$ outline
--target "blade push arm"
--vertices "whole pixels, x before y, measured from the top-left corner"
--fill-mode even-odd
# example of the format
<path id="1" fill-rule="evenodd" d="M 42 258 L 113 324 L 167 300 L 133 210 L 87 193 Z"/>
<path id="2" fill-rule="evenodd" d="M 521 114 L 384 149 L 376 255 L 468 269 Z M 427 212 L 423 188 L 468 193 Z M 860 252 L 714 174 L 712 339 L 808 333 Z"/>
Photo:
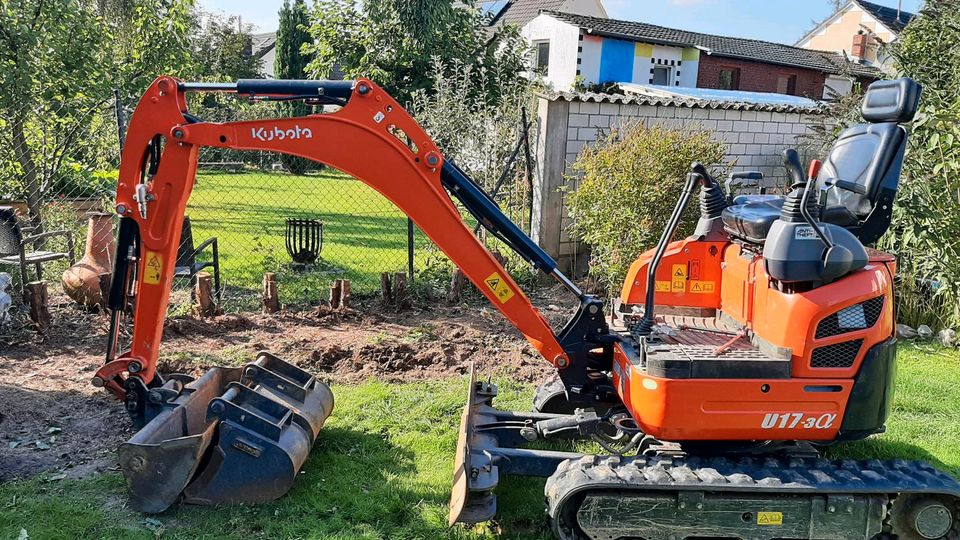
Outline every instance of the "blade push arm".
<path id="1" fill-rule="evenodd" d="M 310 159 L 344 171 L 375 189 L 408 215 L 549 362 L 560 369 L 570 366 L 569 343 L 564 345 L 502 266 L 466 226 L 446 190 L 455 195 L 489 229 L 539 269 L 557 277 L 586 302 L 586 298 L 556 268 L 556 263 L 502 214 L 496 206 L 466 175 L 443 157 L 431 139 L 396 101 L 370 81 L 350 83 L 319 81 L 242 81 L 236 84 L 198 85 L 163 76 L 152 84 L 139 103 L 132 118 L 121 162 L 116 207 L 128 229 L 135 228 L 139 234 L 136 248 L 118 246 L 118 258 L 133 252 L 133 289 L 136 297 L 131 348 L 103 366 L 93 381 L 123 397 L 123 383 L 130 374 L 148 385 L 154 378 L 184 212 L 195 181 L 198 149 L 204 146 L 244 150 L 274 151 Z M 345 106 L 337 113 L 291 118 L 208 124 L 194 119 L 186 110 L 185 91 L 229 91 L 262 96 L 322 96 L 344 100 Z"/>

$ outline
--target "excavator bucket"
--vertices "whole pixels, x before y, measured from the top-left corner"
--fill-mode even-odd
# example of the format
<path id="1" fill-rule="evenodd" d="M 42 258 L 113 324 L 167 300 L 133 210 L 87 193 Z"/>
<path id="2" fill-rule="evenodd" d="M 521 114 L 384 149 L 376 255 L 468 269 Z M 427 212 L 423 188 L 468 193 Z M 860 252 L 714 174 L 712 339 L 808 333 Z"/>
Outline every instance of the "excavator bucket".
<path id="1" fill-rule="evenodd" d="M 237 368 L 215 367 L 195 381 L 182 377 L 171 378 L 165 385 L 151 390 L 148 399 L 156 414 L 139 432 L 119 449 L 121 467 L 127 483 L 132 507 L 143 512 L 158 513 L 177 502 L 208 505 L 264 502 L 280 497 L 291 488 L 334 404 L 330 388 L 307 372 L 264 351 L 253 363 Z"/>

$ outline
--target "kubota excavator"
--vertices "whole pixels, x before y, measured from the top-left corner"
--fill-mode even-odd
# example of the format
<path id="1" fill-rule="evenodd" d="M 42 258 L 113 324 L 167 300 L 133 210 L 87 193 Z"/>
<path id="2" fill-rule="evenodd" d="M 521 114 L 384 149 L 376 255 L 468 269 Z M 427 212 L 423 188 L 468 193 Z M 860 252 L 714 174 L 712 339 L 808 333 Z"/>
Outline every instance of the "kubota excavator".
<path id="1" fill-rule="evenodd" d="M 373 82 L 244 80 L 233 83 L 190 83 L 162 76 L 146 91 L 131 120 L 121 163 L 116 210 L 121 217 L 110 305 L 113 312 L 107 361 L 92 381 L 124 400 L 139 432 L 119 450 L 134 508 L 155 513 L 178 501 L 206 504 L 264 501 L 286 493 L 333 406 L 332 392 L 312 375 L 266 352 L 244 368 L 215 368 L 198 379 L 157 374 L 156 367 L 182 217 L 194 183 L 200 147 L 277 151 L 315 160 L 351 174 L 380 192 L 407 214 L 556 369 L 556 375 L 537 388 L 533 412 L 505 412 L 492 407 L 497 387 L 471 375 L 455 459 L 449 523 L 486 521 L 497 514 L 495 489 L 502 474 L 546 477 L 546 503 L 552 530 L 559 539 L 679 538 L 808 539 L 960 539 L 960 483 L 925 463 L 900 461 L 831 461 L 820 458 L 816 446 L 864 438 L 883 431 L 891 403 L 895 368 L 894 257 L 868 248 L 888 229 L 908 134 L 902 126 L 916 115 L 921 88 L 909 78 L 872 84 L 861 107 L 865 122 L 842 133 L 823 165 L 815 161 L 806 176 L 795 151 L 785 151 L 785 165 L 794 183 L 788 195 L 731 196 L 733 185 L 761 181 L 760 173 L 733 173 L 724 192 L 705 167 L 695 163 L 658 245 L 634 263 L 608 321 L 602 301 L 579 290 L 461 169 L 446 158 L 404 109 Z M 556 334 L 498 262 L 464 223 L 452 195 L 487 229 L 541 271 L 554 277 L 581 302 L 572 319 Z M 337 112 L 294 118 L 207 124 L 187 111 L 188 92 L 228 92 L 256 100 L 295 100 L 342 106 Z M 605 450 L 602 455 L 529 448 L 530 442 L 589 439 Z M 701 217 L 691 238 L 673 241 L 682 213 L 698 191 Z M 117 328 L 129 303 L 135 305 L 130 350 L 117 354 Z"/>

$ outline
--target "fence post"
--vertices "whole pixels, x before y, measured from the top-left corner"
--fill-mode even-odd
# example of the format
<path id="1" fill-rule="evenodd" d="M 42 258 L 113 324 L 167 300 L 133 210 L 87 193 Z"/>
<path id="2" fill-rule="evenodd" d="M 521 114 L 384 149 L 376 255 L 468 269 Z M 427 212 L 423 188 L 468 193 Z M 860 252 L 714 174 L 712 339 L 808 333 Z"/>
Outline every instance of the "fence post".
<path id="1" fill-rule="evenodd" d="M 534 189 L 531 195 L 533 200 L 531 214 L 530 237 L 551 256 L 557 259 L 560 254 L 560 230 L 563 212 L 563 198 L 558 189 L 564 185 L 564 174 L 566 162 L 568 118 L 571 104 L 563 99 L 553 100 L 542 96 L 538 98 L 538 121 L 539 126 L 537 150 L 537 161 L 538 173 L 533 177 Z"/>
<path id="2" fill-rule="evenodd" d="M 414 280 L 414 248 L 415 232 L 413 220 L 408 217 L 407 222 L 407 232 L 408 254 L 408 275 L 411 282 Z"/>

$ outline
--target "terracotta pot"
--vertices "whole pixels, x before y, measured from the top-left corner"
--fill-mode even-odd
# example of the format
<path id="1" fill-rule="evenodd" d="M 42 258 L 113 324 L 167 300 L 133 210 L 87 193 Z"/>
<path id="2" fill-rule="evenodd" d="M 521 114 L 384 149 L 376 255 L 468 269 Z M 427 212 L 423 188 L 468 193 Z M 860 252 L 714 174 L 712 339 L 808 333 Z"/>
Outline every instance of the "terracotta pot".
<path id="1" fill-rule="evenodd" d="M 83 305 L 93 305 L 105 303 L 108 290 L 101 291 L 100 275 L 112 273 L 112 262 L 115 252 L 115 245 L 113 231 L 112 215 L 107 213 L 91 213 L 89 218 L 85 253 L 83 258 L 65 271 L 62 277 L 62 285 L 65 293 L 75 301 Z"/>

